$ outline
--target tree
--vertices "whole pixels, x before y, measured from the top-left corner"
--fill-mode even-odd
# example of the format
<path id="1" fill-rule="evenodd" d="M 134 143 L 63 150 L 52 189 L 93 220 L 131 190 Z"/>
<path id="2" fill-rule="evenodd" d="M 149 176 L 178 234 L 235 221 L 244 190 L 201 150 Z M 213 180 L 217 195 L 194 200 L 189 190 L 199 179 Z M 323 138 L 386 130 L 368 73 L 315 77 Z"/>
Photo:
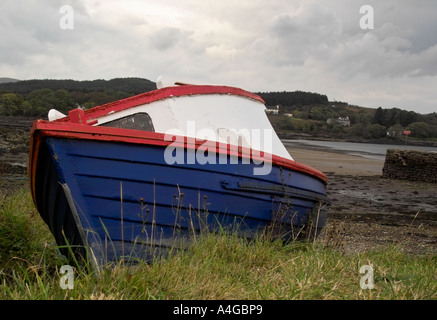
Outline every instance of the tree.
<path id="1" fill-rule="evenodd" d="M 310 119 L 322 121 L 326 121 L 326 112 L 320 107 L 316 107 L 312 108 L 309 114 Z"/>
<path id="2" fill-rule="evenodd" d="M 35 90 L 30 93 L 27 100 L 31 103 L 33 111 L 39 113 L 35 115 L 41 115 L 42 110 L 45 110 L 45 112 L 49 112 L 47 111 L 52 108 L 56 108 L 57 97 L 53 94 L 55 93 L 50 89 L 42 89 L 38 90 Z"/>
<path id="3" fill-rule="evenodd" d="M 14 115 L 18 115 L 22 112 L 21 111 L 19 107 L 21 103 L 22 103 L 24 99 L 21 95 L 13 93 L 5 93 L 1 95 L 0 100 L 0 113 L 3 115 L 13 116 Z"/>
<path id="4" fill-rule="evenodd" d="M 374 139 L 381 138 L 385 137 L 387 134 L 387 128 L 384 126 L 377 124 L 372 124 L 374 125 L 370 125 L 368 129 L 370 134 Z"/>
<path id="5" fill-rule="evenodd" d="M 293 110 L 293 112 L 292 112 L 295 118 L 302 118 L 303 116 L 302 112 L 296 109 L 297 110 Z"/>
<path id="6" fill-rule="evenodd" d="M 426 138 L 430 137 L 431 130 L 427 123 L 423 122 L 413 122 L 415 123 L 411 123 L 407 128 L 409 130 L 410 130 L 413 137 L 422 138 Z"/>
<path id="7" fill-rule="evenodd" d="M 315 93 L 298 91 L 290 92 L 282 91 L 284 92 L 270 92 L 258 93 L 264 100 L 268 106 L 280 105 L 287 106 L 302 105 L 321 104 L 328 105 L 328 99 L 326 95 Z"/>
<path id="8" fill-rule="evenodd" d="M 60 111 L 61 112 L 67 112 L 73 108 L 75 104 L 73 100 L 71 98 L 68 92 L 69 91 L 64 90 L 60 89 L 62 90 L 56 90 L 53 94 L 55 98 L 54 101 L 55 105 L 53 107 Z"/>
<path id="9" fill-rule="evenodd" d="M 351 135 L 367 138 L 364 136 L 366 127 L 364 124 L 360 123 L 353 125 L 350 130 Z"/>
<path id="10" fill-rule="evenodd" d="M 26 100 L 21 103 L 20 107 L 24 116 L 32 116 L 32 105 Z"/>
<path id="11" fill-rule="evenodd" d="M 401 125 L 405 127 L 414 122 L 418 120 L 416 120 L 417 117 L 415 112 L 411 111 L 402 110 L 400 113 L 399 117 L 399 121 Z"/>
<path id="12" fill-rule="evenodd" d="M 373 118 L 372 121 L 373 124 L 378 124 L 383 125 L 384 121 L 384 112 L 382 108 L 380 107 L 379 106 L 376 110 Z"/>

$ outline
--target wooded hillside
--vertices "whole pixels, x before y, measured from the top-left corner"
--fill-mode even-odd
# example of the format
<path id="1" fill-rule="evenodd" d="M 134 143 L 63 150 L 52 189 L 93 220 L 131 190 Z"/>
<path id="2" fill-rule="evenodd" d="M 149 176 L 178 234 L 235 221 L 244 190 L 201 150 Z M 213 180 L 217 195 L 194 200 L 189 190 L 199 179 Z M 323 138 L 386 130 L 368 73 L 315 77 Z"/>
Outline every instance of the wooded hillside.
<path id="1" fill-rule="evenodd" d="M 403 139 L 403 130 L 409 130 L 413 138 L 424 139 L 437 138 L 437 113 L 424 115 L 411 111 L 402 110 L 398 108 L 385 109 L 381 108 L 375 109 L 350 105 L 346 102 L 330 101 L 325 94 L 297 91 L 283 91 L 281 92 L 261 92 L 257 93 L 263 98 L 268 108 L 279 108 L 279 116 L 268 116 L 274 127 L 280 134 L 303 133 L 314 136 L 345 139 L 349 138 L 376 139 L 388 138 L 393 139 Z M 50 108 L 55 108 L 61 112 L 66 113 L 73 108 L 80 107 L 89 108 L 156 89 L 155 83 L 149 80 L 140 78 L 118 78 L 110 80 L 76 81 L 72 80 L 32 80 L 0 83 L 0 116 L 21 116 L 37 118 L 45 118 Z"/>

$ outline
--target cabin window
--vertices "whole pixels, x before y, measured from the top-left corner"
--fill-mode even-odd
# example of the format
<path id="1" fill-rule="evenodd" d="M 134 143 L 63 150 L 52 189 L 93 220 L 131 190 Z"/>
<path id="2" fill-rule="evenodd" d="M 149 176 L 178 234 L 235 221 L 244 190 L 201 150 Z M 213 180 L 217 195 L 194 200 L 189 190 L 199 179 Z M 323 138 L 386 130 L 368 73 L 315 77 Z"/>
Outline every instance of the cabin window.
<path id="1" fill-rule="evenodd" d="M 131 115 L 125 117 L 102 124 L 102 126 L 113 127 L 127 129 L 139 130 L 146 131 L 150 131 L 155 132 L 154 127 L 152 121 L 150 117 L 147 113 L 139 113 Z"/>

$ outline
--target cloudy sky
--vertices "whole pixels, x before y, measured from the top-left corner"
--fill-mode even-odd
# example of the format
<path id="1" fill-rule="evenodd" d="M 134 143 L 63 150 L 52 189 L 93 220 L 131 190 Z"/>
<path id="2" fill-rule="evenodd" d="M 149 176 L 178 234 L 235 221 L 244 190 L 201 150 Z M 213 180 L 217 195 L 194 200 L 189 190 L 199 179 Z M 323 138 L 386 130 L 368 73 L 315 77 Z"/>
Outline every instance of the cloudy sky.
<path id="1" fill-rule="evenodd" d="M 230 85 L 253 91 L 308 91 L 326 94 L 330 100 L 344 101 L 366 107 L 397 107 L 422 113 L 437 112 L 437 0 L 227 0 L 37 0 L 1 0 L 0 8 L 0 76 L 21 79 L 71 79 L 80 80 L 109 79 L 117 77 L 141 77 L 155 81 L 160 75 L 184 81 Z M 359 13 L 363 4 L 373 7 L 373 29 L 361 29 L 360 21 L 369 27 L 369 11 Z M 74 11 L 61 11 L 62 5 L 69 5 Z"/>

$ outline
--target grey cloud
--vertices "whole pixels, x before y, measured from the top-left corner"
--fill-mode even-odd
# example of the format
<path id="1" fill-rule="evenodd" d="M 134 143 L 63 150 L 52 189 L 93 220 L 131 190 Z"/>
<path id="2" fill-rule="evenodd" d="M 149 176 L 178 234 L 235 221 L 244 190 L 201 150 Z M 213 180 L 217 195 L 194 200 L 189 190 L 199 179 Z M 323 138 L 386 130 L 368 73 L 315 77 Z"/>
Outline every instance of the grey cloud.
<path id="1" fill-rule="evenodd" d="M 342 30 L 342 24 L 333 11 L 317 3 L 302 3 L 301 7 L 294 13 L 283 13 L 276 16 L 272 19 L 268 35 L 254 41 L 251 49 L 257 52 L 261 59 L 268 61 L 277 66 L 296 65 L 303 65 L 307 59 L 316 56 L 323 57 L 326 51 L 340 39 Z"/>
<path id="2" fill-rule="evenodd" d="M 316 61 L 315 65 L 322 69 L 328 70 L 333 73 L 340 73 L 346 78 L 351 78 L 359 74 L 367 74 L 374 78 L 387 77 L 394 77 L 436 75 L 437 66 L 434 46 L 428 47 L 424 50 L 419 50 L 415 46 L 417 35 L 417 29 L 422 23 L 415 14 L 411 20 L 406 12 L 399 16 L 401 6 L 394 2 L 388 1 L 384 5 L 376 3 L 374 7 L 377 22 L 373 30 L 364 30 L 344 24 L 352 22 L 343 20 L 344 15 L 354 15 L 356 27 L 360 19 L 359 10 L 361 5 L 357 1 L 356 6 L 349 6 L 347 11 L 344 7 L 339 11 L 325 3 L 306 2 L 301 4 L 300 8 L 296 11 L 291 13 L 283 13 L 275 17 L 272 21 L 269 35 L 258 39 L 252 44 L 252 48 L 260 60 L 267 61 L 276 67 L 293 66 L 304 66 L 309 61 Z M 429 45 L 436 44 L 435 40 L 429 41 Z"/>
<path id="3" fill-rule="evenodd" d="M 153 47 L 161 51 L 166 50 L 172 47 L 181 39 L 182 33 L 179 29 L 175 28 L 173 28 L 167 27 L 169 28 L 164 28 L 154 33 L 149 37 L 149 41 L 152 46 Z"/>
<path id="4" fill-rule="evenodd" d="M 374 6 L 375 15 L 375 30 L 361 30 L 359 26 L 360 15 L 359 8 L 364 4 L 362 0 L 335 0 L 325 1 L 305 0 L 283 1 L 246 0 L 237 3 L 232 0 L 214 1 L 192 0 L 184 1 L 162 0 L 154 2 L 131 1 L 45 0 L 1 0 L 0 5 L 0 75 L 25 79 L 50 77 L 84 79 L 107 78 L 123 76 L 142 76 L 153 80 L 162 73 L 214 82 L 231 83 L 254 91 L 299 89 L 328 93 L 347 101 L 348 97 L 361 97 L 363 85 L 369 94 L 382 88 L 388 93 L 380 96 L 388 102 L 419 81 L 422 85 L 420 97 L 427 101 L 435 100 L 435 90 L 431 85 L 437 82 L 437 40 L 435 36 L 437 4 L 435 0 L 408 1 L 404 0 L 369 0 L 364 3 Z M 68 3 L 74 8 L 75 20 L 74 30 L 59 29 L 60 6 Z M 389 86 L 401 78 L 403 86 Z M 150 6 L 154 13 L 148 14 Z"/>
<path id="5" fill-rule="evenodd" d="M 437 75 L 437 57 L 436 53 L 437 45 L 420 52 L 412 52 L 411 48 L 413 45 L 410 39 L 401 35 L 383 36 L 377 32 L 367 32 L 350 37 L 339 43 L 329 52 L 329 63 L 328 67 L 331 72 L 339 72 L 349 78 L 353 77 L 357 74 L 367 74 L 374 78 L 388 77 L 390 78 L 410 76 L 414 77 L 426 75 L 431 76 Z"/>
<path id="6" fill-rule="evenodd" d="M 59 22 L 62 15 L 59 11 L 62 5 L 59 1 L 48 0 L 44 1 L 32 1 L 22 2 L 18 6 L 16 1 L 2 1 L 0 13 L 0 33 L 2 36 L 2 41 L 0 41 L 0 64 L 21 65 L 28 63 L 34 56 L 47 56 L 56 55 L 56 51 L 62 51 L 62 48 L 80 40 L 78 32 L 65 31 L 60 28 Z M 81 28 L 79 22 L 86 13 L 79 2 L 73 4 L 76 31 Z"/>

